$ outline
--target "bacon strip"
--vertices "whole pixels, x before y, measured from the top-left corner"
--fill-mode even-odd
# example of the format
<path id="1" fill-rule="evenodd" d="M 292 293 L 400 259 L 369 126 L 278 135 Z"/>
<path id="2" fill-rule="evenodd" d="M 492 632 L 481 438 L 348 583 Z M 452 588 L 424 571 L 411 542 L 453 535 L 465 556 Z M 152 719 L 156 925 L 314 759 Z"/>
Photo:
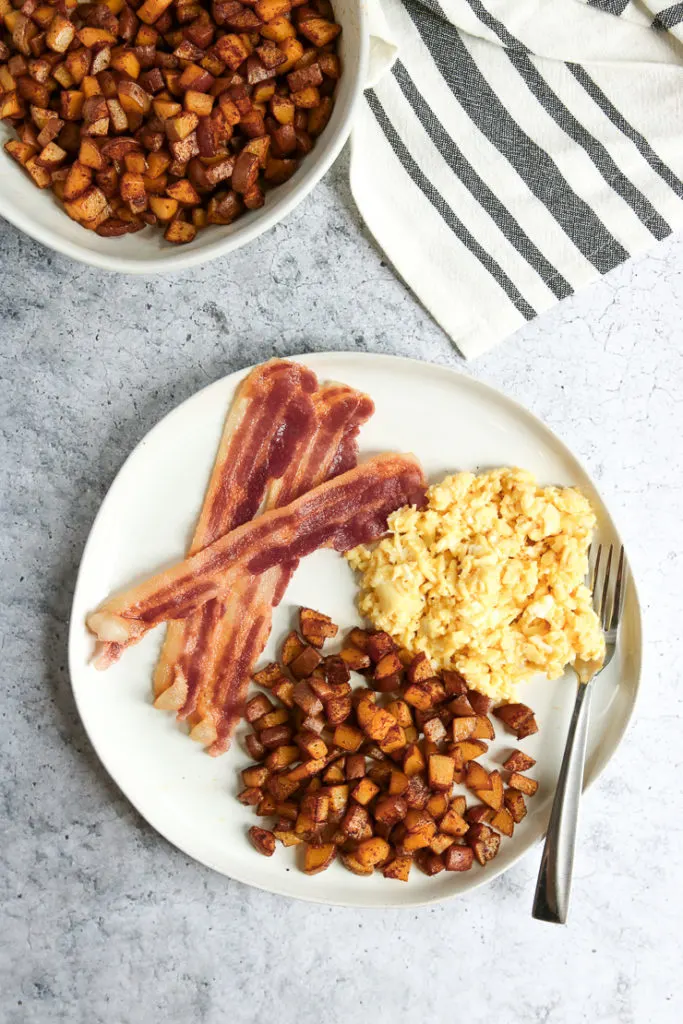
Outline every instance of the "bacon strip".
<path id="1" fill-rule="evenodd" d="M 281 360 L 272 360 L 255 368 L 240 384 L 226 419 L 215 463 L 189 553 L 194 554 L 231 530 L 253 518 L 263 501 L 267 488 L 286 472 L 315 425 L 313 395 L 317 386 L 316 374 L 300 364 Z M 183 624 L 170 624 L 154 682 L 163 690 L 165 680 L 181 651 L 196 642 L 202 623 L 194 620 Z M 121 655 L 132 639 L 124 643 L 106 642 L 96 656 L 95 663 L 98 668 L 106 668 Z"/>
<path id="2" fill-rule="evenodd" d="M 173 694 L 162 696 L 163 706 L 185 698 L 177 716 L 182 719 L 191 715 L 195 723 L 190 736 L 210 745 L 210 753 L 215 755 L 226 751 L 235 727 L 241 716 L 251 675 L 271 631 L 273 609 L 280 601 L 299 561 L 270 569 L 258 577 L 237 581 L 225 602 L 224 615 L 203 647 L 196 650 L 194 660 L 201 659 L 202 666 L 199 672 L 191 668 L 185 671 Z M 369 397 L 343 385 L 325 386 L 316 396 L 317 427 L 298 465 L 294 465 L 271 486 L 267 501 L 268 508 L 282 507 L 310 489 L 355 465 L 357 454 L 357 437 L 360 427 L 375 410 Z M 201 678 L 200 686 L 192 688 L 192 680 Z"/>
<path id="3" fill-rule="evenodd" d="M 226 597 L 237 579 L 244 575 L 256 576 L 276 566 L 288 565 L 323 546 L 345 551 L 360 543 L 369 543 L 384 534 L 388 515 L 403 505 L 422 503 L 426 483 L 421 467 L 413 455 L 386 453 L 342 474 L 302 495 L 283 508 L 274 509 L 228 533 L 201 551 L 122 594 L 107 601 L 87 619 L 88 628 L 101 640 L 125 643 L 141 637 L 149 629 L 163 621 L 185 617 L 210 599 Z"/>

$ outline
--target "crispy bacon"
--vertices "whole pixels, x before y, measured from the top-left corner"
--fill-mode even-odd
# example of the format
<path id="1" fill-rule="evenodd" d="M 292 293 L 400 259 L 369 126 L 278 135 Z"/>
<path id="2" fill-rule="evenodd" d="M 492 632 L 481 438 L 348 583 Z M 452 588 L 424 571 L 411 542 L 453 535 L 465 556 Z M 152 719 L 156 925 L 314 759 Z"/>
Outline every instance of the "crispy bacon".
<path id="1" fill-rule="evenodd" d="M 195 723 L 191 733 L 192 737 L 210 745 L 210 753 L 217 755 L 227 749 L 234 729 L 240 718 L 254 666 L 266 643 L 271 629 L 273 607 L 280 603 L 297 563 L 272 568 L 255 579 L 250 577 L 236 582 L 225 602 L 224 614 L 205 644 L 195 650 L 191 667 L 185 669 L 182 678 L 187 684 L 184 703 L 179 711 L 179 719 L 191 716 Z M 355 465 L 357 454 L 357 437 L 360 427 L 375 410 L 369 397 L 346 386 L 334 384 L 323 387 L 316 396 L 316 428 L 298 464 L 292 464 L 288 471 L 271 486 L 266 507 L 281 507 L 310 489 Z M 180 701 L 183 694 L 183 685 L 181 681 L 174 696 Z"/>
<path id="2" fill-rule="evenodd" d="M 244 576 L 257 576 L 274 567 L 288 565 L 321 547 L 331 547 L 339 551 L 377 539 L 385 530 L 388 515 L 403 505 L 422 503 L 426 481 L 415 456 L 387 452 L 304 493 L 285 507 L 271 510 L 232 531 L 199 552 L 124 593 L 107 601 L 88 617 L 87 624 L 99 640 L 126 643 L 138 638 L 160 622 L 185 617 L 210 599 L 227 597 L 236 580 Z"/>
<path id="3" fill-rule="evenodd" d="M 314 393 L 318 383 L 314 373 L 303 365 L 283 360 L 272 360 L 255 368 L 239 386 L 225 423 L 215 463 L 189 553 L 194 554 L 231 530 L 253 518 L 263 501 L 267 488 L 282 476 L 291 465 L 314 426 Z M 181 624 L 171 622 L 155 676 L 155 693 L 169 686 L 169 676 L 180 652 L 197 641 L 203 623 L 193 618 Z M 128 643 L 106 642 L 97 653 L 95 663 L 98 668 L 105 668 L 119 658 Z"/>

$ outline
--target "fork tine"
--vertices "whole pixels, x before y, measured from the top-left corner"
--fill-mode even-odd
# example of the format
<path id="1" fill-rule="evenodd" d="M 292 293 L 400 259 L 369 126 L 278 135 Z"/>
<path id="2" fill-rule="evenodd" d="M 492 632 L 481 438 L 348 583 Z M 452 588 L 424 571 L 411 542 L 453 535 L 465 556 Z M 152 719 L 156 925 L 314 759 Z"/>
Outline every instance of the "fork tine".
<path id="1" fill-rule="evenodd" d="M 617 575 L 615 584 L 613 605 L 612 612 L 608 626 L 609 631 L 616 630 L 618 626 L 621 612 L 623 593 L 623 588 L 625 577 L 625 554 L 623 544 L 620 548 L 617 570 Z"/>
<path id="2" fill-rule="evenodd" d="M 609 617 L 607 614 L 607 606 L 610 588 L 609 586 L 612 556 L 614 546 L 610 545 L 608 553 L 603 582 L 599 615 L 603 630 L 607 630 L 607 623 L 610 616 L 611 618 L 611 608 Z"/>
<path id="3" fill-rule="evenodd" d="M 597 582 L 602 550 L 602 545 L 597 545 L 597 551 L 594 562 L 593 562 L 590 574 L 590 587 L 591 593 L 595 595 L 595 591 Z"/>

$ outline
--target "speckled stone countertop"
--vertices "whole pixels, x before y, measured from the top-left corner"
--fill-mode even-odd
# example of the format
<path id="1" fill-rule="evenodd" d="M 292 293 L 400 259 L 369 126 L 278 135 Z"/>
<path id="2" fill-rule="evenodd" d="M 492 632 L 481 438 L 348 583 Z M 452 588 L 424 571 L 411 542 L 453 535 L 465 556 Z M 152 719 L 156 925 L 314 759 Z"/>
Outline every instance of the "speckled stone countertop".
<path id="1" fill-rule="evenodd" d="M 363 229 L 349 194 L 343 157 L 317 190 L 281 225 L 249 247 L 205 267 L 165 279 L 122 278 L 94 271 L 54 254 L 0 222 L 2 561 L 0 587 L 3 678 L 0 829 L 0 1019 L 6 1024 L 319 1024 L 443 1024 L 458 1020 L 507 1024 L 676 1024 L 683 1019 L 681 980 L 683 801 L 675 770 L 681 766 L 681 679 L 683 447 L 683 240 L 673 239 L 545 315 L 485 357 L 467 366 L 386 264 Z M 565 929 L 534 923 L 529 912 L 540 850 L 533 850 L 507 874 L 457 902 L 417 911 L 363 912 L 306 905 L 257 892 L 191 862 L 148 827 L 119 793 L 92 752 L 75 712 L 66 667 L 67 620 L 80 554 L 98 505 L 127 453 L 159 418 L 205 383 L 268 356 L 329 349 L 389 352 L 454 365 L 518 398 L 559 432 L 598 478 L 626 541 L 643 600 L 647 645 L 642 694 L 634 723 L 616 757 L 585 800 L 570 922 Z"/>

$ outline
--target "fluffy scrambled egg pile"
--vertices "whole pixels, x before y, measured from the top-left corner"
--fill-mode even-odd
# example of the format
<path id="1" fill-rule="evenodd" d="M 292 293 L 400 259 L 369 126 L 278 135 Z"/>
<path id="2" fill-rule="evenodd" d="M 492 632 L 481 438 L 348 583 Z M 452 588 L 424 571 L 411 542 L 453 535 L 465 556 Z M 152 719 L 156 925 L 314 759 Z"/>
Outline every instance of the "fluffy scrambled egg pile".
<path id="1" fill-rule="evenodd" d="M 517 697 L 516 685 L 541 672 L 551 679 L 561 676 L 566 664 L 578 659 L 602 661 L 605 642 L 584 581 L 587 570 L 587 552 L 596 520 L 587 498 L 573 488 L 539 487 L 533 474 L 516 469 L 500 469 L 479 475 L 461 472 L 428 489 L 426 506 L 421 511 L 408 505 L 389 517 L 389 535 L 372 548 L 360 546 L 347 553 L 351 566 L 362 574 L 359 610 L 376 628 L 390 633 L 402 647 L 413 653 L 425 652 L 437 669 L 457 669 L 471 687 L 499 700 Z"/>

